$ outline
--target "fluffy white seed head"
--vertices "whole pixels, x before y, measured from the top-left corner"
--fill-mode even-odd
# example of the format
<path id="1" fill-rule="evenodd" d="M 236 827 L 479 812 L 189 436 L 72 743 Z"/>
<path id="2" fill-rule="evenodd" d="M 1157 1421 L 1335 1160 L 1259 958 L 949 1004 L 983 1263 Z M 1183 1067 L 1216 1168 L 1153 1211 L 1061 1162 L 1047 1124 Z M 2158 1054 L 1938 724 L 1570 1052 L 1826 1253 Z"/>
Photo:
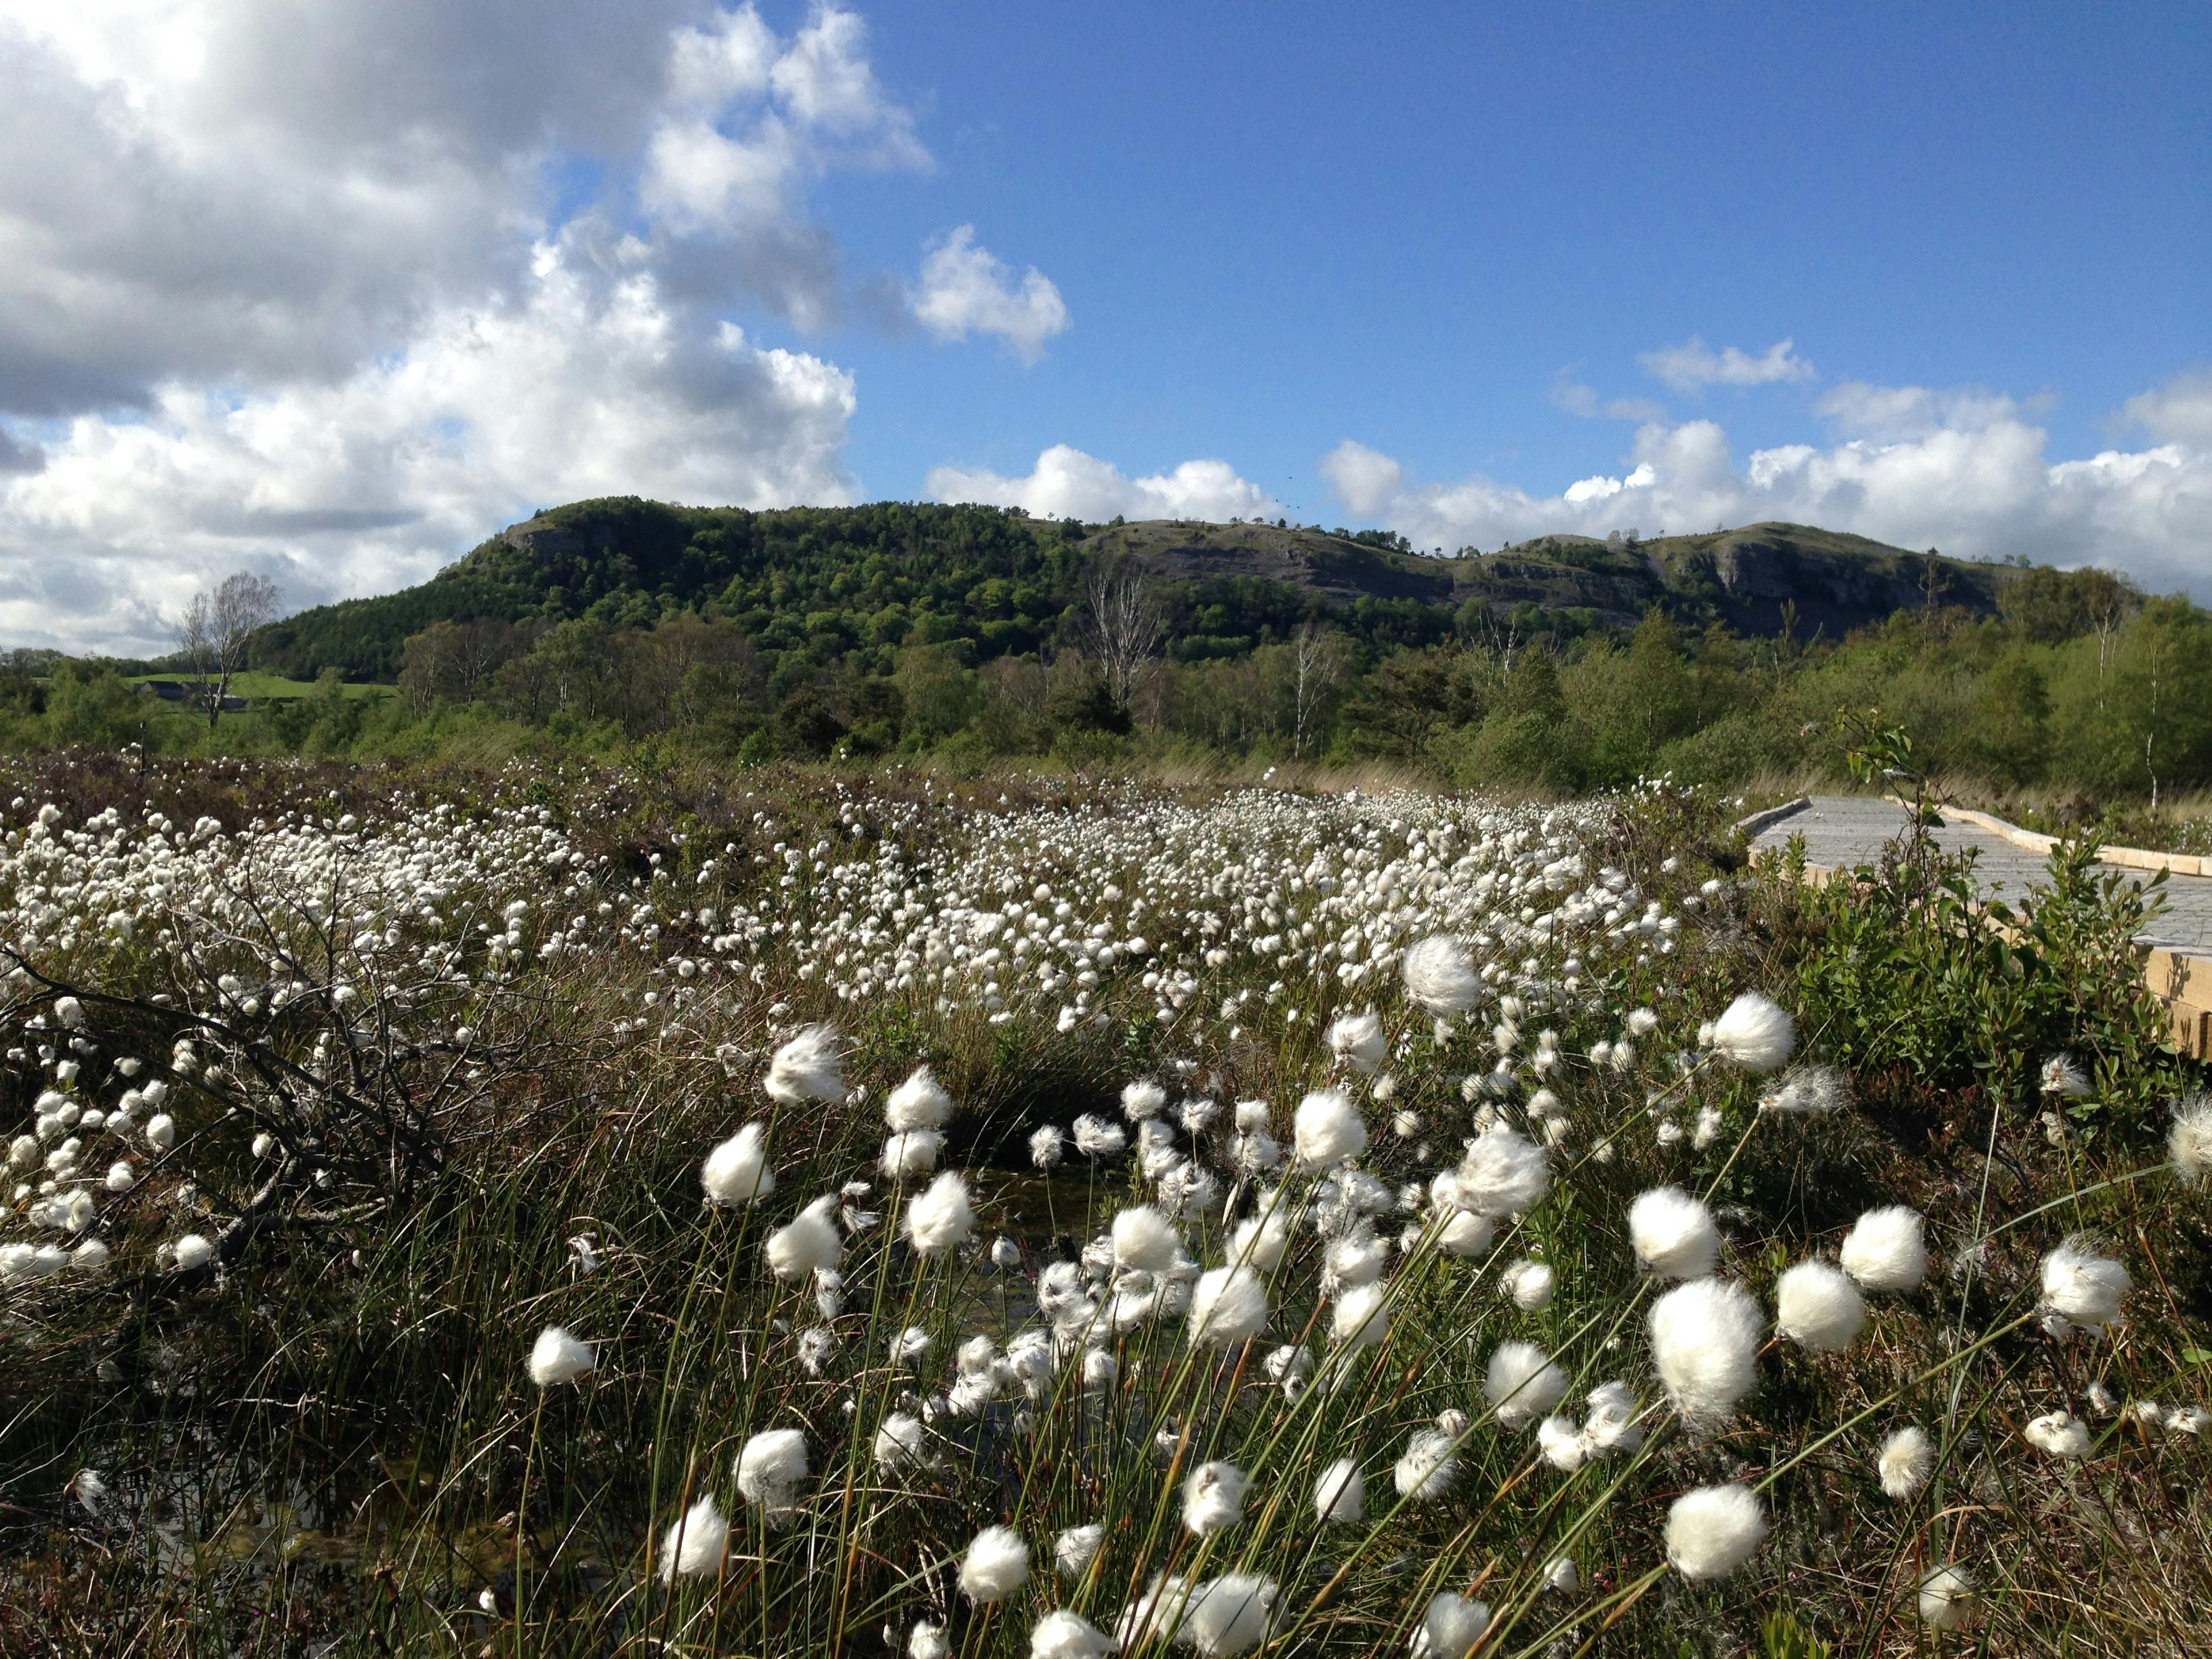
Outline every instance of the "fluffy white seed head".
<path id="1" fill-rule="evenodd" d="M 2039 1078 L 2039 1090 L 2044 1095 L 2067 1098 L 2084 1098 L 2092 1091 L 2090 1079 L 2078 1063 L 2069 1054 L 2060 1054 L 2044 1061 Z"/>
<path id="2" fill-rule="evenodd" d="M 772 1522 L 786 1518 L 793 1507 L 797 1487 L 809 1477 L 808 1453 L 803 1432 L 795 1429 L 774 1429 L 753 1435 L 743 1446 L 734 1466 L 739 1492 Z"/>
<path id="3" fill-rule="evenodd" d="M 1721 1238 L 1710 1212 L 1703 1202 L 1678 1188 L 1668 1186 L 1646 1191 L 1632 1202 L 1628 1217 L 1632 1245 L 1640 1265 L 1662 1278 L 1689 1279 L 1710 1275 L 1718 1262 Z"/>
<path id="4" fill-rule="evenodd" d="M 1569 1383 L 1565 1376 L 1539 1347 L 1525 1341 L 1510 1340 L 1500 1344 L 1489 1358 L 1484 1391 L 1500 1424 L 1513 1429 L 1532 1423 L 1549 1413 L 1565 1396 Z"/>
<path id="5" fill-rule="evenodd" d="M 835 1194 L 818 1198 L 791 1222 L 772 1233 L 763 1247 L 766 1258 L 775 1277 L 788 1284 L 805 1283 L 818 1272 L 836 1269 L 842 1260 L 844 1239 L 834 1218 L 842 1200 Z"/>
<path id="6" fill-rule="evenodd" d="M 2212 1096 L 2196 1093 L 2178 1103 L 2168 1138 L 2169 1156 L 2178 1174 L 2186 1182 L 2193 1185 L 2203 1180 L 2208 1170 L 2212 1170 Z"/>
<path id="7" fill-rule="evenodd" d="M 1437 1231 L 1437 1246 L 1445 1255 L 1463 1259 L 1486 1254 L 1495 1239 L 1495 1224 L 1491 1217 L 1465 1209 L 1454 1209 L 1446 1212 Z"/>
<path id="8" fill-rule="evenodd" d="M 1061 1532 L 1055 1540 L 1054 1552 L 1055 1565 L 1063 1576 L 1073 1578 L 1079 1577 L 1087 1571 L 1103 1544 L 1104 1531 L 1103 1524 L 1091 1523 L 1070 1528 Z"/>
<path id="9" fill-rule="evenodd" d="M 1358 1465 L 1350 1458 L 1340 1458 L 1329 1464 L 1316 1480 L 1312 1503 L 1317 1519 L 1326 1524 L 1351 1524 L 1363 1520 L 1364 1513 L 1364 1481 Z"/>
<path id="10" fill-rule="evenodd" d="M 919 1066 L 885 1098 L 884 1116 L 887 1127 L 896 1133 L 941 1129 L 949 1120 L 954 1107 L 950 1097 L 935 1079 L 929 1066 Z"/>
<path id="11" fill-rule="evenodd" d="M 1063 1159 L 1065 1135 L 1058 1127 L 1048 1125 L 1036 1129 L 1028 1139 L 1032 1164 L 1039 1170 L 1049 1170 L 1059 1165 Z"/>
<path id="12" fill-rule="evenodd" d="M 1454 1449 L 1458 1436 L 1433 1427 L 1415 1431 L 1393 1469 L 1394 1484 L 1400 1495 L 1419 1502 L 1434 1499 L 1449 1491 L 1457 1475 L 1457 1464 Z"/>
<path id="13" fill-rule="evenodd" d="M 1115 1638 L 1073 1610 L 1059 1609 L 1047 1614 L 1032 1628 L 1030 1648 L 1030 1659 L 1100 1659 L 1118 1645 Z"/>
<path id="14" fill-rule="evenodd" d="M 702 1577 L 717 1571 L 727 1545 L 730 1528 L 711 1494 L 700 1498 L 665 1530 L 661 1543 L 660 1575 L 664 1583 L 672 1583 L 676 1577 Z"/>
<path id="15" fill-rule="evenodd" d="M 1367 1147 L 1367 1133 L 1356 1105 L 1342 1090 L 1324 1090 L 1306 1094 L 1294 1115 L 1294 1148 L 1298 1159 L 1310 1165 L 1325 1168 L 1358 1156 Z"/>
<path id="16" fill-rule="evenodd" d="M 944 1134 L 934 1129 L 916 1129 L 894 1133 L 886 1137 L 878 1165 L 884 1176 L 894 1179 L 913 1178 L 933 1171 L 944 1145 Z"/>
<path id="17" fill-rule="evenodd" d="M 1243 1502 L 1249 1484 L 1247 1475 L 1233 1463 L 1218 1461 L 1200 1464 L 1185 1480 L 1182 1493 L 1182 1516 L 1185 1526 L 1196 1535 L 1206 1536 L 1233 1525 L 1241 1518 Z"/>
<path id="18" fill-rule="evenodd" d="M 1388 1043 L 1380 1017 L 1372 1012 L 1340 1016 L 1328 1028 L 1324 1037 L 1333 1054 L 1364 1073 L 1373 1073 L 1388 1057 Z"/>
<path id="19" fill-rule="evenodd" d="M 2121 1264 L 2093 1254 L 2080 1240 L 2069 1240 L 2045 1255 L 2040 1267 L 2044 1307 L 2073 1324 L 2095 1332 L 2117 1320 L 2124 1297 L 2132 1285 L 2130 1275 Z"/>
<path id="20" fill-rule="evenodd" d="M 781 1103 L 795 1105 L 811 1099 L 830 1103 L 842 1102 L 847 1092 L 842 1073 L 842 1040 L 835 1029 L 825 1024 L 812 1024 L 801 1029 L 775 1051 L 763 1085 L 765 1093 Z"/>
<path id="21" fill-rule="evenodd" d="M 2023 1426 L 2023 1437 L 2033 1445 L 2051 1456 L 2075 1461 L 2086 1457 L 2091 1448 L 2091 1438 L 2087 1425 L 2062 1409 L 2033 1419 Z"/>
<path id="22" fill-rule="evenodd" d="M 1337 1300 L 1333 1310 L 1332 1330 L 1335 1341 L 1350 1348 L 1362 1348 L 1380 1344 L 1386 1339 L 1390 1318 L 1386 1286 L 1380 1282 L 1371 1282 L 1348 1289 Z"/>
<path id="23" fill-rule="evenodd" d="M 1152 1273 L 1164 1273 L 1183 1260 L 1182 1240 L 1172 1223 L 1158 1210 L 1148 1206 L 1132 1206 L 1117 1212 L 1110 1230 L 1115 1267 Z"/>
<path id="24" fill-rule="evenodd" d="M 1548 1159 L 1543 1149 L 1513 1130 L 1500 1127 L 1484 1132 L 1471 1142 L 1454 1178 L 1461 1206 L 1496 1218 L 1523 1212 L 1534 1207 L 1547 1188 L 1550 1172 Z"/>
<path id="25" fill-rule="evenodd" d="M 888 1473 L 922 1465 L 927 1460 L 927 1431 L 921 1419 L 908 1413 L 896 1412 L 886 1414 L 873 1441 L 873 1453 L 877 1464 Z"/>
<path id="26" fill-rule="evenodd" d="M 1540 1311 L 1548 1304 L 1555 1290 L 1556 1274 L 1551 1265 L 1523 1258 L 1509 1266 L 1501 1276 L 1500 1287 L 1516 1304 L 1525 1311 Z"/>
<path id="27" fill-rule="evenodd" d="M 1892 1432 L 1884 1441 L 1877 1457 L 1877 1474 L 1883 1492 L 1893 1500 L 1905 1500 L 1918 1492 L 1932 1474 L 1935 1465 L 1935 1448 L 1929 1437 L 1919 1426 L 1909 1425 Z"/>
<path id="28" fill-rule="evenodd" d="M 595 1349 L 558 1325 L 549 1325 L 541 1331 L 532 1347 L 527 1367 L 532 1382 L 543 1389 L 574 1382 L 595 1368 Z"/>
<path id="29" fill-rule="evenodd" d="M 1580 1467 L 1588 1454 L 1588 1447 L 1578 1427 L 1571 1419 L 1560 1414 L 1546 1417 L 1537 1426 L 1537 1439 L 1540 1450 L 1548 1464 L 1564 1473 L 1571 1473 Z"/>
<path id="30" fill-rule="evenodd" d="M 1865 1322 L 1865 1306 L 1857 1287 L 1848 1275 L 1826 1261 L 1808 1261 L 1794 1265 L 1780 1276 L 1777 1286 L 1777 1328 L 1784 1336 L 1816 1352 L 1840 1352 L 1857 1337 Z"/>
<path id="31" fill-rule="evenodd" d="M 710 1151 L 701 1169 L 701 1182 L 708 1205 L 718 1207 L 731 1207 L 754 1202 L 774 1191 L 775 1175 L 766 1164 L 765 1129 L 760 1123 L 749 1123 Z"/>
<path id="32" fill-rule="evenodd" d="M 1289 1243 L 1288 1226 L 1278 1206 L 1266 1206 L 1259 1214 L 1240 1220 L 1233 1230 L 1227 1254 L 1232 1262 L 1248 1263 L 1264 1273 L 1275 1269 Z"/>
<path id="33" fill-rule="evenodd" d="M 950 1659 L 951 1649 L 943 1626 L 922 1619 L 913 1626 L 906 1646 L 907 1659 Z"/>
<path id="34" fill-rule="evenodd" d="M 1939 1632 L 1961 1629 L 1970 1622 L 1974 1607 L 1974 1589 L 1971 1577 L 1963 1567 L 1945 1565 L 1922 1579 L 1917 1597 L 1917 1610 L 1921 1620 Z"/>
<path id="35" fill-rule="evenodd" d="M 1467 1659 L 1491 1626 L 1491 1612 L 1487 1604 L 1449 1590 L 1437 1593 L 1427 1604 L 1410 1648 L 1413 1659 Z"/>
<path id="36" fill-rule="evenodd" d="M 1231 1348 L 1258 1334 L 1268 1323 L 1269 1308 L 1265 1282 L 1253 1266 L 1240 1264 L 1212 1269 L 1201 1274 L 1192 1290 L 1188 1317 L 1189 1335 L 1194 1343 Z"/>
<path id="37" fill-rule="evenodd" d="M 1792 1017 L 1771 1000 L 1755 992 L 1739 995 L 1712 1025 L 1709 1046 L 1726 1061 L 1752 1073 L 1770 1073 L 1785 1064 L 1796 1049 L 1796 1033 Z"/>
<path id="38" fill-rule="evenodd" d="M 1177 1642 L 1194 1647 L 1206 1659 L 1231 1659 L 1256 1647 L 1267 1635 L 1279 1590 L 1275 1582 L 1255 1574 L 1229 1573 L 1202 1582 L 1189 1595 L 1176 1635 Z"/>
<path id="39" fill-rule="evenodd" d="M 1869 1210 L 1862 1215 L 1848 1234 L 1839 1252 L 1840 1266 L 1867 1291 L 1909 1292 L 1917 1289 L 1925 1277 L 1927 1263 L 1923 1217 L 1906 1206 L 1892 1206 Z"/>
<path id="40" fill-rule="evenodd" d="M 1647 1319 L 1656 1368 L 1674 1407 L 1691 1424 L 1704 1425 L 1722 1421 L 1757 1384 L 1756 1358 L 1764 1332 L 1764 1320 L 1756 1301 L 1738 1284 L 1705 1278 L 1676 1287 L 1654 1303 Z"/>
<path id="41" fill-rule="evenodd" d="M 943 1172 L 910 1201 L 905 1218 L 905 1231 L 916 1252 L 925 1256 L 944 1254 L 967 1242 L 973 1233 L 975 1223 L 966 1182 L 959 1173 L 949 1170 Z"/>
<path id="42" fill-rule="evenodd" d="M 1767 1533 L 1768 1522 L 1763 1503 L 1747 1486 L 1735 1484 L 1693 1489 L 1672 1504 L 1665 1532 L 1666 1552 L 1670 1564 L 1686 1577 L 1698 1581 L 1724 1577 L 1751 1559 Z"/>
<path id="43" fill-rule="evenodd" d="M 1124 1086 L 1120 1097 L 1124 1114 L 1133 1121 L 1142 1121 L 1154 1117 L 1164 1109 L 1167 1103 L 1167 1092 L 1158 1083 L 1145 1079 Z"/>
<path id="44" fill-rule="evenodd" d="M 1002 1600 L 1020 1588 L 1028 1577 L 1030 1563 L 1029 1547 L 1012 1528 L 995 1524 L 977 1534 L 967 1548 L 959 1573 L 960 1588 L 970 1600 L 980 1604 Z"/>
<path id="45" fill-rule="evenodd" d="M 1420 939 L 1407 949 L 1401 969 L 1408 995 L 1425 1010 L 1439 1017 L 1454 1018 L 1467 1012 L 1480 1001 L 1484 985 L 1458 940 L 1449 935 L 1437 934 Z"/>

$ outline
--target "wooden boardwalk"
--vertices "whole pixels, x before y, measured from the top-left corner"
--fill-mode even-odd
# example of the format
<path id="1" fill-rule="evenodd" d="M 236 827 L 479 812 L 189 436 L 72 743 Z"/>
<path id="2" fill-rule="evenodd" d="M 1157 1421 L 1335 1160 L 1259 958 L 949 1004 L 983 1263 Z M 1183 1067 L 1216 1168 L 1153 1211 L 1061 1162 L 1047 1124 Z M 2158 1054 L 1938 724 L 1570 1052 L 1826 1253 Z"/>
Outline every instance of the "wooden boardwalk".
<path id="1" fill-rule="evenodd" d="M 2197 1058 L 2212 1057 L 2212 872 L 2205 867 L 2212 860 L 2109 848 L 2106 865 L 2140 880 L 2155 868 L 2166 868 L 2166 910 L 2143 935 L 2145 979 L 2172 1010 L 2176 1041 L 2184 1051 Z M 1875 797 L 1809 797 L 1744 821 L 1754 861 L 1775 856 L 1795 836 L 1804 837 L 1808 867 L 1822 879 L 1838 870 L 1875 862 L 1883 844 L 1906 828 L 1905 810 L 1895 801 Z M 2046 878 L 2045 858 L 2053 838 L 2018 829 L 1984 814 L 1949 809 L 1934 838 L 1948 852 L 1973 848 L 1984 892 L 2015 902 Z"/>

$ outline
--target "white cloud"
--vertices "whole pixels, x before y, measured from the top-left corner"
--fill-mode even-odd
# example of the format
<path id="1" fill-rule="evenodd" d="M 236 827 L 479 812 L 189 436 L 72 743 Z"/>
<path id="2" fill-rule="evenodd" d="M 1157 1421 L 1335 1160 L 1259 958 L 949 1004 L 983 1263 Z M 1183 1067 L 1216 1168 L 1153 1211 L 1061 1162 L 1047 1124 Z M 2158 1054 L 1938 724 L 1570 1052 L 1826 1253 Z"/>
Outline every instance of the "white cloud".
<path id="1" fill-rule="evenodd" d="M 1793 354 L 1793 339 L 1784 338 L 1755 357 L 1732 345 L 1716 354 L 1694 334 L 1687 343 L 1639 355 L 1638 362 L 1646 371 L 1678 391 L 1690 392 L 1714 384 L 1743 386 L 1777 383 L 1808 381 L 1816 377 L 1812 364 Z"/>
<path id="2" fill-rule="evenodd" d="M 1625 420 L 1641 422 L 1665 419 L 1667 411 L 1664 406 L 1651 399 L 1630 398 L 1605 399 L 1593 388 L 1563 374 L 1555 380 L 1547 398 L 1554 406 L 1583 419 Z"/>
<path id="3" fill-rule="evenodd" d="M 1036 516 L 1100 521 L 1120 516 L 1133 520 L 1194 519 L 1215 521 L 1280 516 L 1281 504 L 1255 483 L 1239 476 L 1227 462 L 1216 459 L 1188 459 L 1168 472 L 1130 478 L 1113 465 L 1065 444 L 1042 451 L 1034 470 L 1026 477 L 1012 477 L 988 471 L 943 466 L 932 470 L 925 489 L 932 500 L 1019 507 Z"/>
<path id="4" fill-rule="evenodd" d="M 1375 514 L 1396 497 L 1403 483 L 1403 471 L 1398 461 L 1373 449 L 1347 438 L 1322 459 L 1318 468 L 1340 501 L 1355 515 L 1364 516 Z"/>
<path id="5" fill-rule="evenodd" d="M 963 341 L 971 332 L 999 336 L 1028 364 L 1042 357 L 1045 341 L 1070 327 L 1071 316 L 1056 286 L 1032 265 L 1016 285 L 1011 268 L 974 240 L 974 226 L 963 224 L 927 250 L 921 267 L 920 285 L 908 297 L 914 316 L 941 340 Z"/>
<path id="6" fill-rule="evenodd" d="M 2140 451 L 2110 450 L 2084 459 L 2051 460 L 2046 432 L 2029 419 L 2029 407 L 1986 392 L 1850 385 L 1835 389 L 1820 407 L 1838 428 L 1831 443 L 1789 445 L 1753 451 L 1739 469 L 1723 428 L 1711 421 L 1647 424 L 1636 434 L 1628 471 L 1584 478 L 1547 497 L 1478 476 L 1452 483 L 1401 483 L 1378 502 L 1373 490 L 1338 490 L 1348 510 L 1399 530 L 1420 547 L 1495 546 L 1553 531 L 1600 535 L 1632 526 L 1650 534 L 1699 532 L 1770 520 L 1806 523 L 1965 556 L 1995 558 L 2014 554 L 2066 567 L 2095 562 L 2129 571 L 2154 588 L 2185 587 L 2212 599 L 2212 441 L 2191 437 L 2207 389 L 2201 375 L 2184 375 L 2128 403 L 2127 418 L 2172 440 Z M 1390 458 L 1362 449 L 1365 477 L 1384 478 Z"/>
<path id="7" fill-rule="evenodd" d="M 2179 374 L 2162 386 L 2130 398 L 2120 411 L 2120 424 L 2128 428 L 2140 428 L 2156 441 L 2188 443 L 2201 447 L 2212 447 L 2212 368 L 2199 368 Z"/>
<path id="8" fill-rule="evenodd" d="M 773 349 L 733 319 L 759 313 L 817 328 L 851 308 L 836 240 L 810 216 L 808 194 L 830 172 L 927 169 L 912 113 L 878 79 L 858 15 L 820 3 L 787 35 L 748 4 L 660 0 L 548 12 L 532 0 L 383 0 L 369 7 L 301 7 L 294 0 L 0 0 L 0 641 L 131 650 L 163 647 L 162 610 L 210 578 L 247 564 L 279 576 L 295 605 L 418 580 L 518 512 L 591 493 L 635 492 L 758 506 L 850 499 L 842 455 L 855 400 L 852 377 L 813 353 Z"/>
<path id="9" fill-rule="evenodd" d="M 714 323 L 669 303 L 636 246 L 595 248 L 581 233 L 535 248 L 526 293 L 513 303 L 453 306 L 430 315 L 406 349 L 331 385 L 299 384 L 237 401 L 179 381 L 162 387 L 143 420 L 77 416 L 47 447 L 41 469 L 0 479 L 0 639 L 122 651 L 167 648 L 163 621 L 210 574 L 247 565 L 276 577 L 292 606 L 416 582 L 518 513 L 574 498 L 615 493 L 757 507 L 853 498 L 840 461 L 856 398 L 851 376 L 812 355 L 756 347 L 733 323 Z"/>

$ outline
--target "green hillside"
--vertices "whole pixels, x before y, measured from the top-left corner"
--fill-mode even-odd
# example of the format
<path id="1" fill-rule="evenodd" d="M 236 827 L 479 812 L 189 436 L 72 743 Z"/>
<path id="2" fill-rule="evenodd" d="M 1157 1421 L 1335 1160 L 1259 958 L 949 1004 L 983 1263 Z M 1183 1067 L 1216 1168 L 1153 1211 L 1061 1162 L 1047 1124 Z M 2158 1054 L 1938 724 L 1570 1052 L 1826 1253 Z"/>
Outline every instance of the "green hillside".
<path id="1" fill-rule="evenodd" d="M 1370 647 L 1417 646 L 1537 618 L 1554 632 L 1629 623 L 1657 605 L 1690 628 L 1720 620 L 1741 635 L 1840 633 L 1928 602 L 1931 590 L 1941 603 L 1987 614 L 2008 569 L 1920 555 L 1852 536 L 1780 523 L 1644 541 L 1553 536 L 1484 556 L 1420 556 L 1395 537 L 1275 525 L 1157 521 L 1088 526 L 990 507 L 902 503 L 766 512 L 678 507 L 626 496 L 570 503 L 501 532 L 428 582 L 399 592 L 313 609 L 270 627 L 255 655 L 264 670 L 305 681 L 333 666 L 352 679 L 390 680 L 399 669 L 404 641 L 435 622 L 594 620 L 638 626 L 688 611 L 736 623 L 765 657 L 863 664 L 911 644 L 962 643 L 978 662 L 1072 639 L 1092 570 L 1103 561 L 1130 560 L 1146 572 L 1167 618 L 1172 654 L 1183 660 L 1239 656 L 1316 618 L 1330 620 Z"/>

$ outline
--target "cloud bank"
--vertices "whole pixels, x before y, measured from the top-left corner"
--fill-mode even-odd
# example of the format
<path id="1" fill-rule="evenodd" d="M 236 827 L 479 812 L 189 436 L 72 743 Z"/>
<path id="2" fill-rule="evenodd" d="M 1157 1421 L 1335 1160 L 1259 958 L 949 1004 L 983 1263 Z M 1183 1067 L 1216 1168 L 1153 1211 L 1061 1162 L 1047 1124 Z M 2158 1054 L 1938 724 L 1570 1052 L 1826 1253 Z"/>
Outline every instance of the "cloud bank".
<path id="1" fill-rule="evenodd" d="M 1638 429 L 1623 472 L 1583 478 L 1546 497 L 1478 475 L 1451 483 L 1411 483 L 1395 459 L 1350 440 L 1325 457 L 1322 471 L 1348 513 L 1400 530 L 1420 548 L 1495 547 L 1547 532 L 1683 533 L 1771 520 L 1811 523 L 1900 544 L 1987 559 L 2016 554 L 2063 566 L 2097 562 L 2128 571 L 2154 588 L 2188 587 L 2212 598 L 2212 575 L 2201 554 L 2212 538 L 2212 374 L 2197 369 L 2129 401 L 2118 416 L 2122 428 L 2154 440 L 2148 447 L 2109 449 L 2083 459 L 2053 460 L 2034 406 L 1986 392 L 1841 383 L 1813 405 L 1829 425 L 1829 442 L 1756 449 L 1739 465 L 1723 428 L 1711 420 L 1647 422 Z"/>
<path id="2" fill-rule="evenodd" d="M 859 15 L 825 3 L 781 34 L 751 6 L 665 0 L 546 12 L 526 0 L 381 0 L 374 6 L 305 9 L 289 0 L 145 0 L 73 5 L 0 1 L 0 641 L 127 652 L 166 648 L 166 616 L 207 580 L 243 565 L 276 577 L 291 606 L 416 581 L 518 512 L 611 490 L 758 507 L 852 499 L 843 455 L 857 398 L 853 376 L 783 332 L 823 330 L 864 307 L 808 197 L 831 173 L 925 174 L 934 166 L 910 110 L 882 84 Z M 1016 283 L 963 227 L 924 267 L 933 328 L 996 337 L 1027 356 L 1068 324 L 1057 289 L 1035 270 Z"/>
<path id="3" fill-rule="evenodd" d="M 1103 521 L 1118 516 L 1132 519 L 1191 519 L 1215 520 L 1280 516 L 1281 504 L 1223 459 L 1189 459 L 1167 472 L 1131 478 L 1111 465 L 1063 443 L 1044 450 L 1030 474 L 1013 477 L 989 471 L 944 466 L 930 471 L 926 492 L 932 500 L 1018 507 L 1036 516 Z"/>

